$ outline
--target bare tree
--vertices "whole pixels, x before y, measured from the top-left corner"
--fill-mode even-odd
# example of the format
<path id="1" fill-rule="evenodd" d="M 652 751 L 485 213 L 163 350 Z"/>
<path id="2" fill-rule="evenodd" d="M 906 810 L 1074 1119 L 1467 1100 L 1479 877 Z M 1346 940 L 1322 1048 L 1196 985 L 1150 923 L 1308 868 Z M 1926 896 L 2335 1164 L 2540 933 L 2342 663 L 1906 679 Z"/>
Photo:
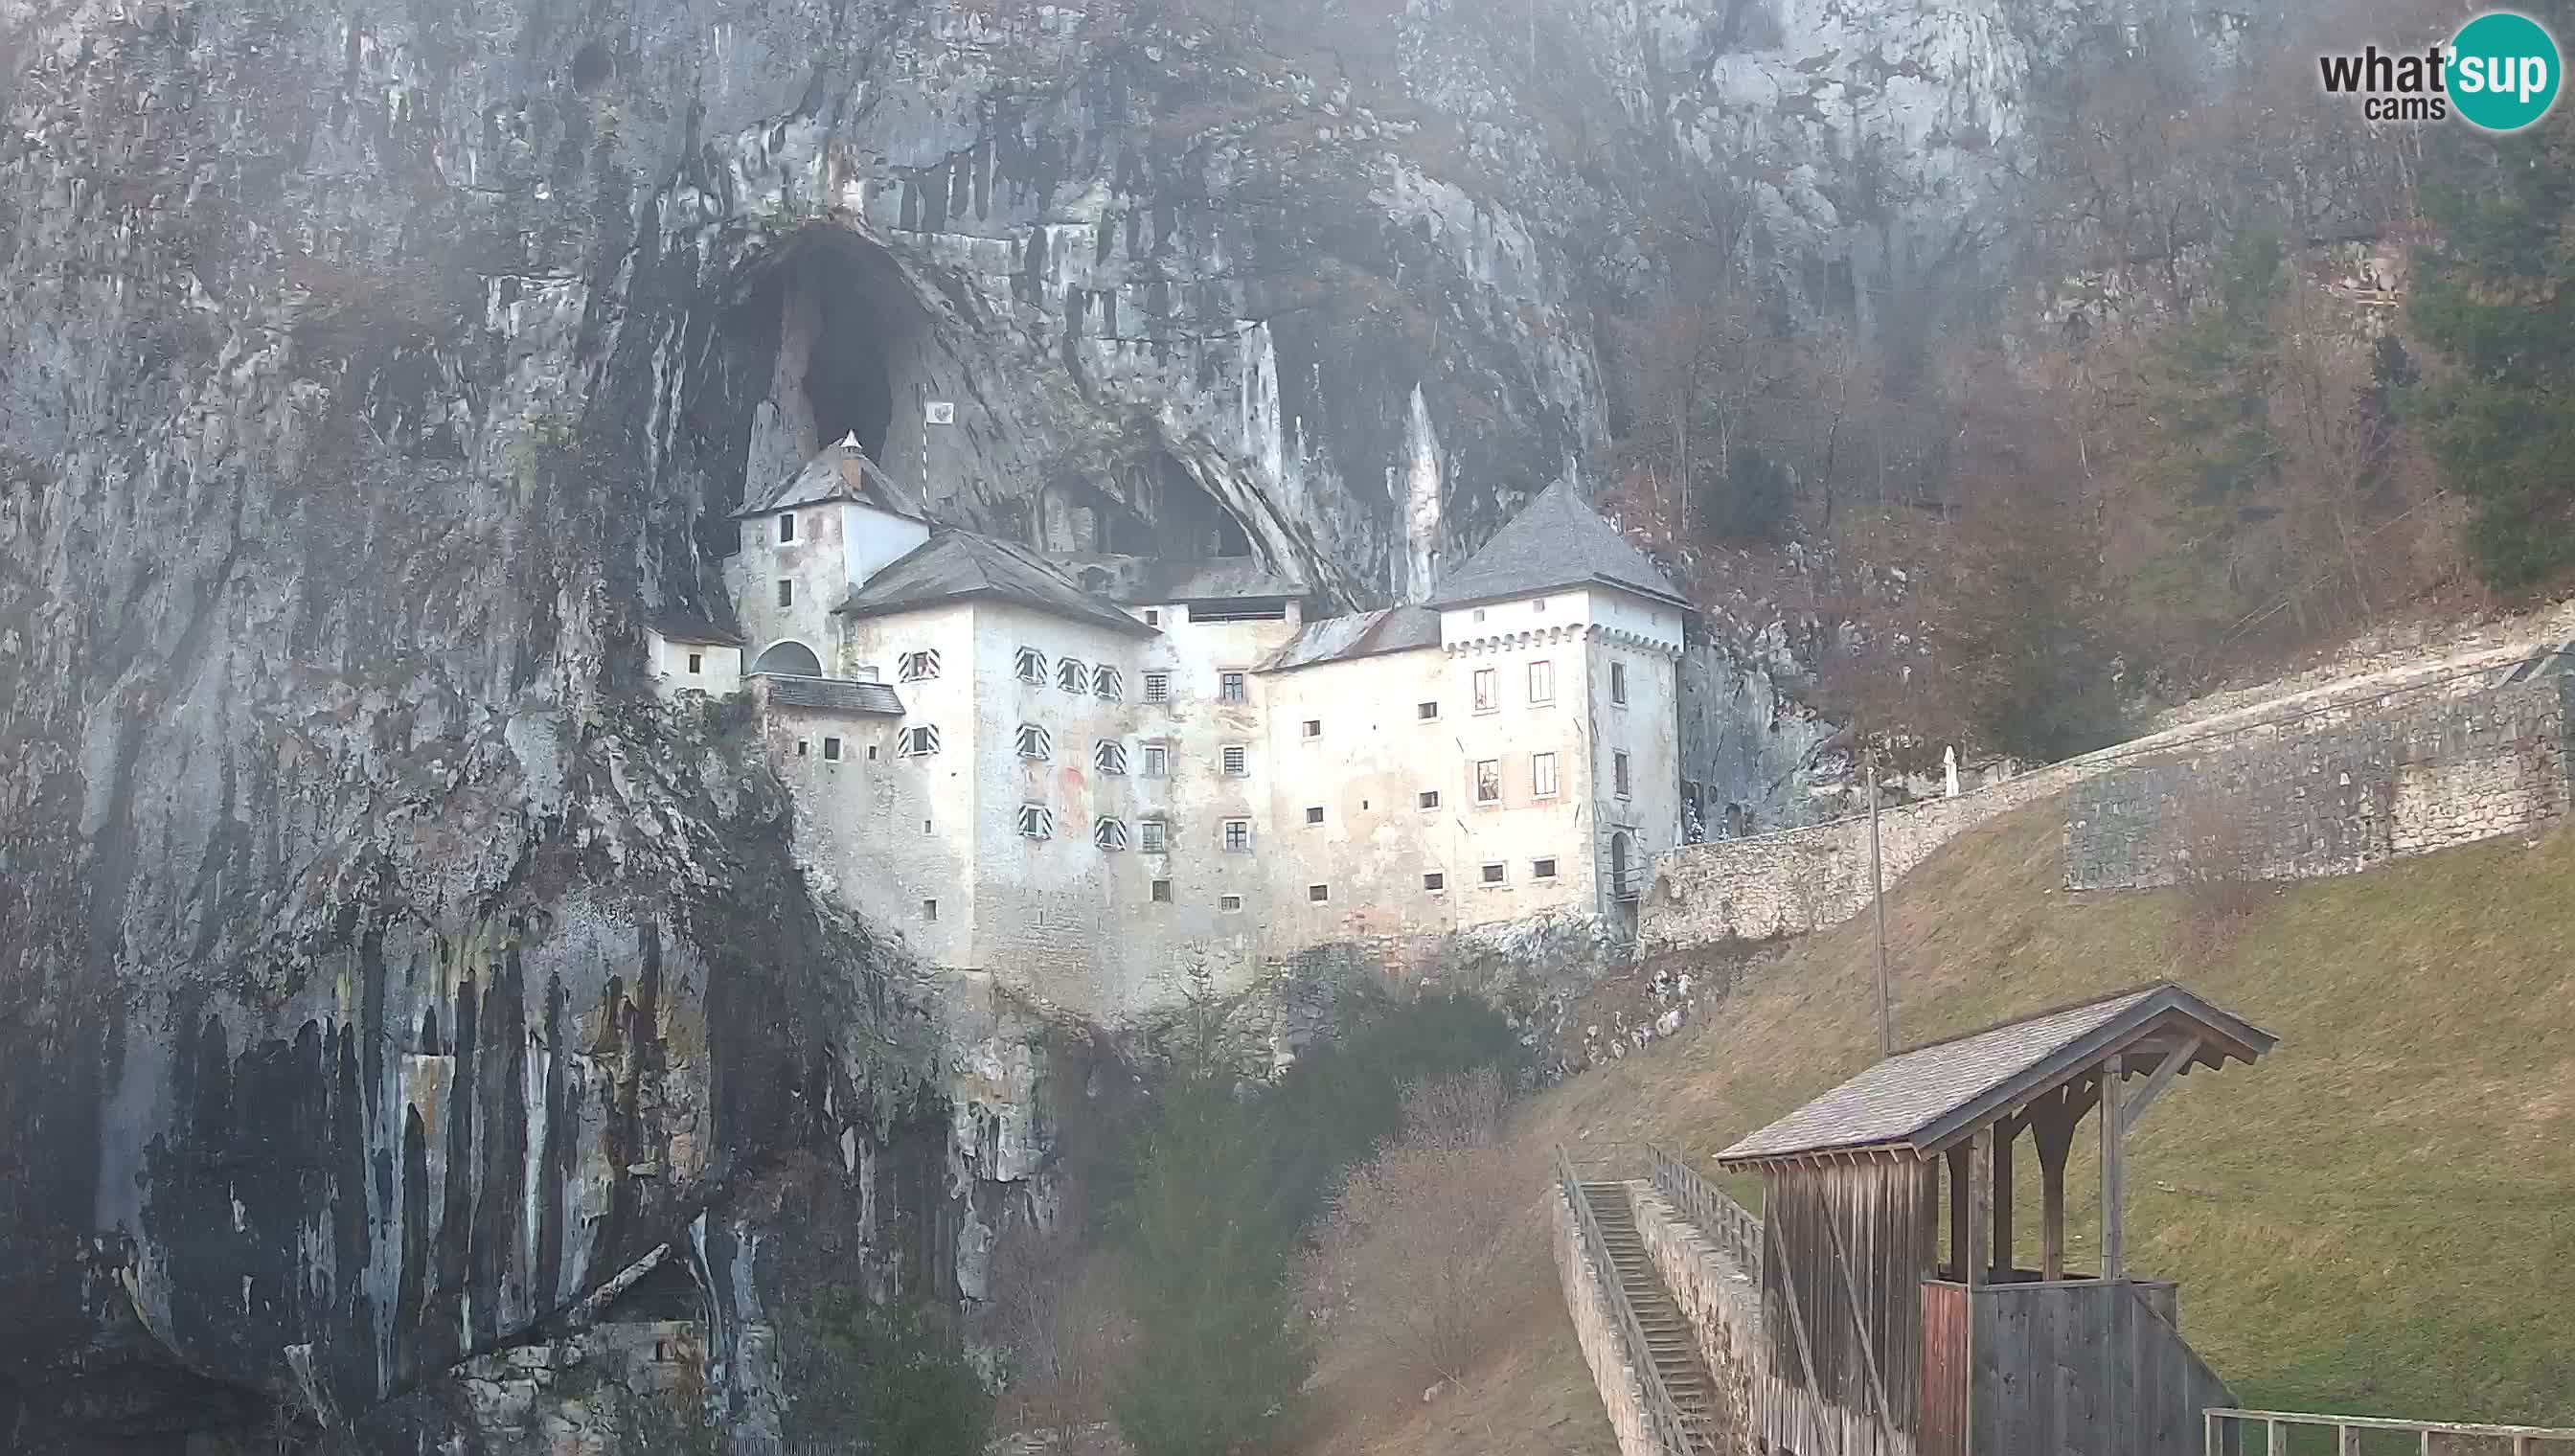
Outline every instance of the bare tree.
<path id="1" fill-rule="evenodd" d="M 1113 1257 L 1105 1251 L 1082 1251 L 1066 1236 L 1025 1232 L 1005 1242 L 995 1277 L 1003 1296 L 1001 1332 L 1009 1354 L 1005 1420 L 1040 1438 L 1043 1449 L 1059 1456 L 1087 1456 L 1107 1450 L 1110 1388 L 1129 1336 L 1122 1286 Z"/>

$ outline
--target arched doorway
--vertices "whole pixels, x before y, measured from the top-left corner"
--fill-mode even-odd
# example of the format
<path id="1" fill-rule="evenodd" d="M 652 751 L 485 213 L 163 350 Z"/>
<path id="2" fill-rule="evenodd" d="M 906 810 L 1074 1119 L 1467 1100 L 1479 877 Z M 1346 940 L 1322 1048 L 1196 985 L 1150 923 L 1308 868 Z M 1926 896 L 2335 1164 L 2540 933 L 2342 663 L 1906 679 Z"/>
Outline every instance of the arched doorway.
<path id="1" fill-rule="evenodd" d="M 1630 883 L 1631 877 L 1629 867 L 1630 846 L 1627 833 L 1623 830 L 1614 831 L 1610 843 L 1610 887 L 1613 898 L 1622 902 L 1635 898 Z"/>
<path id="2" fill-rule="evenodd" d="M 823 676 L 822 666 L 813 650 L 793 640 L 782 640 L 762 653 L 754 664 L 753 672 L 757 674 L 815 677 Z"/>

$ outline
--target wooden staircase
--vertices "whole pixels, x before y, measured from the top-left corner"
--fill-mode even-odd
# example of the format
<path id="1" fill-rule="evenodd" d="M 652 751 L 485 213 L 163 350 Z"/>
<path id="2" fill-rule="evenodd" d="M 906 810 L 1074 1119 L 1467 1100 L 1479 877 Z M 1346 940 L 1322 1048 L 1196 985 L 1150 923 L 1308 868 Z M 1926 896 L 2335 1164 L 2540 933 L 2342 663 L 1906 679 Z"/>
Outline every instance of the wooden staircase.
<path id="1" fill-rule="evenodd" d="M 1661 1279 L 1636 1228 L 1626 1184 L 1612 1181 L 1584 1181 L 1578 1186 L 1648 1348 L 1636 1357 L 1650 1360 L 1680 1419 L 1689 1455 L 1716 1452 L 1714 1392 L 1690 1328 Z"/>

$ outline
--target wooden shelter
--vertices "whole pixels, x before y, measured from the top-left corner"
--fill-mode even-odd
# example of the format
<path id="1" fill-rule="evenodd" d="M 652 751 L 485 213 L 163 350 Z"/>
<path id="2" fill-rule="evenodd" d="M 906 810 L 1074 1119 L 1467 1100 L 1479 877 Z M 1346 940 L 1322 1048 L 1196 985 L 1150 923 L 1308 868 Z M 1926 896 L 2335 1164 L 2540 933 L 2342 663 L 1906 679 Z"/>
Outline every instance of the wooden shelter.
<path id="1" fill-rule="evenodd" d="M 2202 1409 L 2233 1398 L 2179 1336 L 2174 1285 L 2129 1279 L 2123 1264 L 2124 1136 L 2177 1075 L 2259 1058 L 2276 1038 L 2169 982 L 2015 1020 L 1894 1055 L 1723 1151 L 1721 1166 L 1758 1170 L 1765 1179 L 1760 1423 L 1769 1451 L 1797 1456 L 2018 1456 L 2025 1451 L 2103 1456 L 2178 1456 L 2199 1451 Z M 2098 1274 L 2065 1269 L 2064 1172 L 2078 1123 L 2095 1108 L 2103 1172 Z M 2042 1174 L 2038 1267 L 2018 1266 L 2013 1149 L 2026 1131 Z"/>

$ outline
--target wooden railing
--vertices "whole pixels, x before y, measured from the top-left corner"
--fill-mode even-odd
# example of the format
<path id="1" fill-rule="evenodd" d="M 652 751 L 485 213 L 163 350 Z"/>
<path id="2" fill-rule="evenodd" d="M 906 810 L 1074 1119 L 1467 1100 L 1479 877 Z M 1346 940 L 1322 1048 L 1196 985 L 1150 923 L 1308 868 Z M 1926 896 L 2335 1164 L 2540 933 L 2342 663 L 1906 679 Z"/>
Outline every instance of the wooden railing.
<path id="1" fill-rule="evenodd" d="M 1563 1194 L 1572 1210 L 1594 1283 L 1617 1320 L 1628 1361 L 1644 1394 L 1645 1420 L 1659 1448 L 1669 1456 L 1690 1456 L 1713 1448 L 1699 1432 L 1699 1423 L 1681 1409 L 1662 1379 L 1640 1321 L 1627 1294 L 1588 1201 L 1579 1171 L 1562 1146 L 1554 1148 L 1554 1168 Z"/>
<path id="2" fill-rule="evenodd" d="M 2438 1437 L 2476 1438 L 2481 1448 L 2496 1449 L 2509 1440 L 2512 1456 L 2548 1456 L 2575 1448 L 2575 1429 L 2432 1422 L 2336 1415 L 2211 1408 L 2205 1412 L 2207 1456 L 2257 1456 L 2243 1437 L 2256 1426 L 2265 1433 L 2261 1456 L 2287 1456 L 2291 1432 L 2301 1429 L 2326 1429 L 2336 1432 L 2336 1451 L 2347 1456 L 2357 1456 L 2362 1431 L 2395 1432 L 2416 1436 L 2422 1456 L 2439 1456 L 2447 1442 L 2435 1442 Z"/>
<path id="3" fill-rule="evenodd" d="M 1716 1244 L 1757 1285 L 1760 1279 L 1763 1241 L 1762 1222 L 1671 1152 L 1648 1143 L 1651 1183 L 1703 1234 Z"/>

